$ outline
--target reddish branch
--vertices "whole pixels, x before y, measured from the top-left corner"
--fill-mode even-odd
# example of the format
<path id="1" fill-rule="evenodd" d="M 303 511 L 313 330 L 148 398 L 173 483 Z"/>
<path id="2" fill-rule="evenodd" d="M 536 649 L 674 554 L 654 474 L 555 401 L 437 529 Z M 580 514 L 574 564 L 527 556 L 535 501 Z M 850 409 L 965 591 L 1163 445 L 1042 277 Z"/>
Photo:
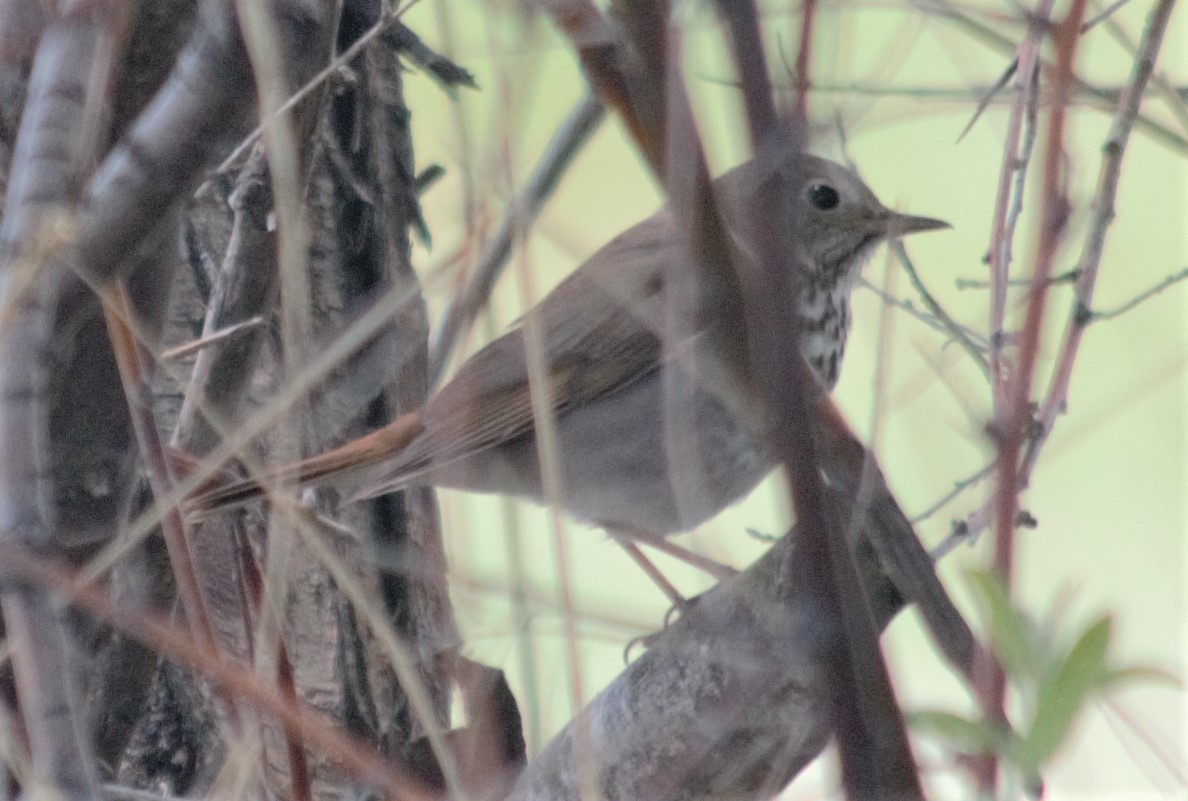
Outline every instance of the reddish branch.
<path id="1" fill-rule="evenodd" d="M 990 269 L 990 375 L 995 414 L 1001 414 L 1006 398 L 1007 371 L 1003 359 L 1003 335 L 1012 247 L 1016 215 L 1008 216 L 1008 205 L 1013 192 L 1020 202 L 1030 148 L 1021 148 L 1023 125 L 1028 108 L 1034 106 L 1038 92 L 1037 78 L 1040 67 L 1040 47 L 1054 0 L 1042 0 L 1034 13 L 1026 37 L 1017 47 L 1015 93 L 1004 139 L 1004 155 L 997 189 L 989 249 L 987 257 Z"/>
<path id="2" fill-rule="evenodd" d="M 796 320 L 784 311 L 796 307 L 797 282 L 787 280 L 800 257 L 785 210 L 796 208 L 777 183 L 770 182 L 754 207 L 760 270 L 743 281 L 753 364 L 772 425 L 774 448 L 786 471 L 797 519 L 804 521 L 805 557 L 815 568 L 809 572 L 811 593 L 822 606 L 832 634 L 824 655 L 827 694 L 841 757 L 842 779 L 848 799 L 923 798 L 902 719 L 878 644 L 878 637 L 855 565 L 841 531 L 841 520 L 828 510 L 811 425 L 816 412 L 810 396 L 816 385 L 800 351 L 787 345 L 800 340 Z M 745 101 L 754 154 L 759 159 L 784 147 L 801 148 L 796 134 L 805 129 L 805 120 L 793 120 L 791 136 L 778 125 L 769 87 L 756 7 L 750 2 L 719 2 L 719 8 L 728 25 Z M 798 62 L 806 69 L 809 34 L 804 33 Z M 806 8 L 805 24 L 811 23 L 811 3 Z"/>
<path id="3" fill-rule="evenodd" d="M 171 496 L 176 481 L 164 448 L 152 409 L 148 354 L 136 339 L 128 322 L 131 306 L 126 287 L 120 283 L 111 292 L 104 307 L 107 328 L 124 388 L 142 461 L 145 465 L 153 495 L 157 500 L 161 528 L 188 626 L 202 648 L 214 650 L 215 639 L 189 546 L 191 532 L 176 505 L 166 505 L 163 500 Z M 235 720 L 234 707 L 227 709 L 231 719 Z"/>
<path id="4" fill-rule="evenodd" d="M 1091 311 L 1091 301 L 1102 254 L 1105 234 L 1114 216 L 1114 201 L 1121 172 L 1121 162 L 1132 130 L 1137 126 L 1141 102 L 1152 73 L 1173 4 L 1163 0 L 1152 11 L 1137 51 L 1131 78 L 1119 93 L 1114 121 L 1103 149 L 1103 158 L 1097 193 L 1092 204 L 1093 214 L 1081 256 L 1076 267 L 1059 276 L 1048 279 L 1048 287 L 1060 280 L 1071 280 L 1075 286 L 1074 306 L 1067 321 L 1060 350 L 1048 389 L 1038 408 L 1017 476 L 1017 486 L 1020 491 L 1026 488 L 1042 447 L 1047 440 L 1065 403 L 1076 357 L 1085 328 L 1103 315 Z M 975 535 L 992 523 L 998 495 L 967 516 L 959 530 L 944 545 Z M 1169 277 L 1156 287 L 1139 295 L 1136 299 L 1147 297 L 1178 279 L 1178 274 Z M 1010 220 L 1018 216 L 1021 186 L 1017 186 Z M 1010 222 L 1004 235 L 1007 240 L 1013 237 L 1014 225 Z"/>
<path id="5" fill-rule="evenodd" d="M 1175 0 L 1160 0 L 1151 12 L 1135 60 L 1130 80 L 1122 92 L 1112 126 L 1104 146 L 1096 196 L 1093 201 L 1090 227 L 1081 256 L 1074 270 L 1076 275 L 1074 307 L 1067 321 L 1063 340 L 1049 388 L 1039 407 L 1035 436 L 1029 441 L 1020 472 L 1021 485 L 1025 485 L 1041 449 L 1066 402 L 1073 369 L 1085 329 L 1092 320 L 1092 300 L 1100 267 L 1106 233 L 1115 216 L 1115 202 L 1123 158 L 1147 85 L 1150 81 Z"/>
<path id="6" fill-rule="evenodd" d="M 808 92 L 811 85 L 810 74 L 812 34 L 816 8 L 816 0 L 802 0 L 800 36 L 795 64 L 795 77 L 796 105 L 793 119 L 800 121 L 808 121 Z"/>
<path id="7" fill-rule="evenodd" d="M 1033 271 L 1031 289 L 1020 339 L 1018 363 L 1005 390 L 1005 402 L 997 410 L 994 433 L 998 441 L 995 513 L 994 572 L 1009 590 L 1013 570 L 1015 521 L 1018 508 L 1019 459 L 1024 440 L 1030 435 L 1031 421 L 1029 400 L 1053 262 L 1070 213 L 1061 170 L 1065 160 L 1064 133 L 1068 94 L 1073 75 L 1073 65 L 1086 3 L 1082 0 L 1074 0 L 1065 19 L 1049 27 L 1056 53 L 1056 65 L 1052 79 L 1053 105 L 1049 113 L 1040 205 L 1041 227 Z M 983 674 L 988 717 L 1005 721 L 1006 678 L 1001 665 L 991 659 Z M 983 795 L 994 796 L 997 784 L 997 765 L 994 757 L 985 757 L 975 767 L 979 788 Z M 998 292 L 1006 294 L 1005 276 L 1000 276 Z"/>
<path id="8" fill-rule="evenodd" d="M 624 70 L 619 60 L 621 56 L 612 24 L 591 0 L 558 0 L 547 4 L 546 10 L 558 27 L 573 43 L 587 78 L 603 103 L 617 112 L 637 145 L 654 168 L 658 169 L 663 162 L 662 149 L 663 139 L 659 139 L 645 127 L 632 100 Z"/>
<path id="9" fill-rule="evenodd" d="M 959 6 L 946 0 L 937 0 L 936 6 L 929 7 L 931 18 L 947 22 L 961 29 L 972 38 L 1000 52 L 1015 54 L 1019 48 L 1017 42 L 995 29 L 988 23 L 984 23 L 961 11 Z M 1135 127 L 1150 135 L 1153 139 L 1182 155 L 1188 152 L 1188 138 L 1159 121 L 1140 113 L 1135 118 Z M 1074 74 L 1071 79 L 1072 87 L 1077 94 L 1087 96 L 1100 104 L 1111 107 L 1115 104 L 1117 98 L 1114 90 L 1093 85 Z M 1051 65 L 1045 61 L 1043 65 L 1045 71 L 1051 70 Z"/>
<path id="10" fill-rule="evenodd" d="M 802 359 L 787 359 L 788 345 L 800 335 L 783 310 L 794 306 L 783 266 L 796 260 L 796 243 L 788 241 L 786 220 L 768 219 L 760 243 L 766 269 L 738 284 L 709 189 L 708 175 L 678 71 L 677 38 L 669 26 L 666 3 L 617 5 L 625 34 L 634 46 L 627 56 L 617 53 L 593 7 L 577 1 L 548 6 L 559 26 L 572 38 L 591 81 L 607 103 L 621 112 L 652 166 L 663 177 L 675 218 L 683 222 L 692 273 L 672 276 L 675 341 L 686 341 L 686 334 L 711 330 L 718 338 L 712 365 L 698 365 L 698 374 L 710 382 L 734 374 L 735 383 L 724 397 L 739 401 L 736 407 L 748 411 L 759 386 L 777 437 L 776 450 L 788 471 L 795 508 L 813 548 L 809 560 L 815 595 L 832 624 L 844 630 L 830 651 L 828 675 L 836 729 L 842 741 L 844 774 L 853 798 L 891 791 L 903 797 L 920 797 L 920 789 L 861 588 L 833 517 L 826 511 L 809 422 L 812 416 L 806 389 L 816 385 Z M 731 27 L 756 158 L 770 157 L 777 149 L 800 146 L 779 130 L 760 42 L 757 12 L 752 4 L 723 4 L 723 13 Z M 759 208 L 761 216 L 789 206 L 770 196 Z M 617 66 L 630 58 L 642 63 L 637 74 L 622 75 Z M 600 30 L 602 36 L 594 43 L 580 31 Z M 807 46 L 801 51 L 807 65 Z"/>

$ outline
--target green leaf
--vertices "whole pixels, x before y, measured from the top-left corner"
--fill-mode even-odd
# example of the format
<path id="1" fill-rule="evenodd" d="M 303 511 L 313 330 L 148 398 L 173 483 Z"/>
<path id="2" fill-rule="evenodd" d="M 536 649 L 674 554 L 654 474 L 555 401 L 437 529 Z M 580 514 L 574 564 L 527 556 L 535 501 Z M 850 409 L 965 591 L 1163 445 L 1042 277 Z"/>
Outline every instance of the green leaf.
<path id="1" fill-rule="evenodd" d="M 918 731 L 933 736 L 942 741 L 948 747 L 958 752 L 971 755 L 1000 752 L 1004 745 L 1004 735 L 998 728 L 981 720 L 972 720 L 956 714 L 938 710 L 925 710 L 907 714 L 908 724 Z"/>
<path id="2" fill-rule="evenodd" d="M 993 651 L 1008 675 L 1017 681 L 1023 678 L 1036 678 L 1046 660 L 1034 624 L 1025 614 L 1014 607 L 1006 590 L 997 576 L 985 571 L 975 571 L 970 574 L 970 580 L 984 607 Z"/>
<path id="3" fill-rule="evenodd" d="M 1029 766 L 1037 767 L 1049 759 L 1065 739 L 1072 724 L 1089 694 L 1102 686 L 1111 676 L 1106 659 L 1112 624 L 1110 616 L 1103 616 L 1085 630 L 1063 661 L 1053 667 L 1040 684 L 1032 729 L 1024 739 L 1022 756 Z"/>

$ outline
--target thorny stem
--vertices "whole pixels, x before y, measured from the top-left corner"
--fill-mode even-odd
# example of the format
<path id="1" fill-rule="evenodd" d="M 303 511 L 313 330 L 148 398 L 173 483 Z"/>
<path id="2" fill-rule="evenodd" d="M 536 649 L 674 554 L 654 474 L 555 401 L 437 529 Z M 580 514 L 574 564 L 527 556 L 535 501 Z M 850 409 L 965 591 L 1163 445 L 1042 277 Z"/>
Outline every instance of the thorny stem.
<path id="1" fill-rule="evenodd" d="M 1092 221 L 1076 271 L 1078 275 L 1073 308 L 1066 324 L 1062 346 L 1048 391 L 1039 406 L 1035 436 L 1029 441 L 1018 480 L 1025 484 L 1058 415 L 1065 406 L 1074 365 L 1085 329 L 1095 317 L 1091 310 L 1092 299 L 1100 267 L 1106 233 L 1115 216 L 1115 202 L 1124 154 L 1144 92 L 1153 72 L 1156 59 L 1175 0 L 1160 0 L 1150 15 L 1134 65 L 1130 83 L 1121 98 L 1117 113 L 1104 147 L 1097 192 L 1092 205 Z M 1123 309 L 1131 308 L 1178 279 L 1173 276 L 1144 296 L 1140 295 Z"/>
<path id="2" fill-rule="evenodd" d="M 932 0 L 936 4 L 932 17 L 962 29 L 972 38 L 998 51 L 1013 54 L 1018 51 L 1017 43 L 988 24 L 979 21 L 959 10 L 959 6 L 946 0 Z M 1134 126 L 1182 156 L 1188 152 L 1188 139 L 1149 116 L 1140 113 L 1135 116 Z M 1070 98 L 1069 91 L 1077 96 L 1086 95 L 1094 101 L 1112 107 L 1118 98 L 1112 91 L 1089 83 L 1073 74 L 1070 79 L 1070 85 L 1065 87 L 1065 100 L 1058 100 L 1054 94 L 1049 95 L 1050 103 L 1063 102 Z M 1051 68 L 1047 62 L 1043 62 L 1045 70 Z"/>
<path id="3" fill-rule="evenodd" d="M 1139 103 L 1151 74 L 1170 12 L 1169 3 L 1165 0 L 1153 12 L 1144 33 L 1131 79 L 1121 93 L 1113 127 L 1105 147 L 1098 193 L 1093 203 L 1094 217 L 1083 254 L 1076 267 L 1064 273 L 1048 278 L 1046 286 L 1071 281 L 1077 284 L 1077 293 L 1049 390 L 1032 431 L 1018 480 L 1018 489 L 1025 489 L 1039 453 L 1066 401 L 1073 360 L 1083 331 L 1090 323 L 1114 318 L 1128 312 L 1178 282 L 1188 278 L 1188 267 L 1172 274 L 1115 309 L 1101 312 L 1091 310 L 1088 305 L 1100 260 L 1105 231 L 1112 220 L 1113 199 L 1116 193 L 1121 161 L 1130 131 L 1134 127 Z M 975 536 L 991 524 L 994 498 L 968 515 L 957 530 L 936 548 L 944 553 L 958 543 Z M 1094 274 L 1085 293 L 1084 272 L 1092 262 Z"/>
<path id="4" fill-rule="evenodd" d="M 800 35 L 795 66 L 795 92 L 796 102 L 794 119 L 801 121 L 807 121 L 809 117 L 807 108 L 810 79 L 809 69 L 812 39 L 813 24 L 816 8 L 816 0 L 805 0 L 802 4 Z"/>
<path id="5" fill-rule="evenodd" d="M 954 487 L 930 506 L 911 519 L 912 524 L 920 522 L 930 517 L 967 489 L 972 487 L 993 473 L 996 463 L 992 461 L 988 463 L 976 472 L 961 480 L 954 482 Z M 947 550 L 940 553 L 935 548 L 932 553 L 934 560 L 939 559 Z"/>
<path id="6" fill-rule="evenodd" d="M 996 369 L 993 377 L 996 385 L 994 434 L 998 440 L 994 552 L 993 571 L 1009 593 L 1013 571 L 1019 466 L 1019 457 L 1030 419 L 1029 399 L 1049 281 L 1056 250 L 1065 230 L 1070 210 L 1062 175 L 1067 92 L 1072 80 L 1073 63 L 1086 1 L 1074 0 L 1065 19 L 1048 27 L 1056 52 L 1056 68 L 1053 80 L 1056 102 L 1049 115 L 1040 210 L 1042 222 L 1033 273 L 1033 281 L 1022 330 L 1017 367 L 1008 382 Z M 1001 665 L 992 656 L 982 670 L 986 714 L 993 720 L 1005 721 L 1006 677 Z M 989 756 L 976 760 L 975 773 L 981 795 L 993 798 L 997 787 L 997 758 Z M 1005 302 L 1007 269 L 1005 261 L 994 262 L 996 285 L 991 289 L 997 305 Z M 995 305 L 995 332 L 1001 331 L 1001 314 L 1006 307 Z M 1001 344 L 992 342 L 992 361 L 1001 359 Z M 1020 57 L 1038 58 L 1038 42 Z M 1002 253 L 997 241 L 991 245 L 997 255 Z M 1046 19 L 1048 4 L 1041 4 Z M 1004 165 L 1004 177 L 1012 165 Z"/>
<path id="7" fill-rule="evenodd" d="M 1030 154 L 1020 147 L 1026 110 L 1036 88 L 1035 77 L 1038 73 L 1040 40 L 1046 31 L 1037 20 L 1047 20 L 1054 0 L 1041 0 L 1025 39 L 1016 50 L 1017 72 L 1014 88 L 1015 98 L 1007 124 L 1002 165 L 999 177 L 987 260 L 990 270 L 990 286 L 991 294 L 989 328 L 990 338 L 990 356 L 989 363 L 993 402 L 996 416 L 1001 413 L 1005 400 L 1007 378 L 1003 356 L 1001 337 L 1004 325 L 1010 264 L 1010 249 L 1014 231 L 1008 221 L 1008 209 L 1012 188 L 1012 176 L 1018 176 L 1015 185 L 1016 190 L 1021 189 L 1028 162 L 1025 157 Z"/>

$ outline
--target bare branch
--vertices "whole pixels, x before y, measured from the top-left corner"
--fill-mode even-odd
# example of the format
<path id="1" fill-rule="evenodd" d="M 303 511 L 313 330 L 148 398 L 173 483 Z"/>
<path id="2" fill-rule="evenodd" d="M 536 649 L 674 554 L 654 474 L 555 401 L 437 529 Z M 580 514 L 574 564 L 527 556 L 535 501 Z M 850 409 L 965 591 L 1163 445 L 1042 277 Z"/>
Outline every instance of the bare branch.
<path id="1" fill-rule="evenodd" d="M 725 581 L 703 595 L 674 623 L 652 638 L 648 651 L 631 665 L 531 761 L 508 797 L 508 801 L 572 801 L 586 797 L 582 787 L 595 786 L 608 801 L 647 798 L 651 801 L 674 801 L 682 798 L 727 799 L 772 797 L 823 749 L 834 723 L 827 698 L 828 628 L 823 626 L 809 574 L 817 568 L 807 551 L 807 532 L 800 525 L 739 576 Z M 867 560 L 863 573 L 879 625 L 883 625 L 902 602 Z"/>
<path id="2" fill-rule="evenodd" d="M 1081 27 L 1080 33 L 1084 34 L 1096 25 L 1110 18 L 1119 10 L 1130 2 L 1130 0 L 1115 0 L 1115 1 L 1095 15 L 1084 22 Z"/>
<path id="3" fill-rule="evenodd" d="M 992 394 L 996 411 L 1005 401 L 1006 377 L 1000 333 L 1004 325 L 1006 305 L 1006 292 L 1016 216 L 1008 212 L 1013 177 L 1016 203 L 1021 203 L 1022 191 L 1030 156 L 1029 138 L 1023 138 L 1024 123 L 1038 84 L 1040 38 L 1045 32 L 1038 21 L 1029 26 L 1027 38 L 1017 48 L 1016 57 L 1019 67 L 1016 73 L 1015 94 L 1004 142 L 1004 152 L 998 185 L 987 260 L 990 267 L 991 297 L 989 327 L 991 346 L 989 365 Z M 1034 19 L 1046 19 L 1053 4 L 1052 0 L 1041 0 Z"/>
<path id="4" fill-rule="evenodd" d="M 983 93 L 970 120 L 957 138 L 958 144 L 969 133 L 993 100 L 994 96 L 1005 87 L 1017 70 L 1019 65 L 1019 60 L 1017 55 L 996 82 Z"/>
<path id="5" fill-rule="evenodd" d="M 1092 204 L 1092 220 L 1076 269 L 1078 276 L 1073 310 L 1069 317 L 1056 367 L 1047 392 L 1039 407 L 1037 434 L 1029 443 L 1019 473 L 1019 481 L 1025 483 L 1054 424 L 1057 416 L 1066 403 L 1074 365 L 1085 328 L 1093 318 L 1090 311 L 1107 231 L 1115 216 L 1115 202 L 1123 158 L 1147 84 L 1150 80 L 1174 3 L 1170 0 L 1160 0 L 1150 14 L 1134 64 L 1130 82 L 1120 101 L 1114 121 L 1104 146 L 1097 192 Z M 1140 297 L 1133 304 L 1146 298 Z"/>
<path id="6" fill-rule="evenodd" d="M 171 348 L 161 352 L 159 358 L 164 362 L 181 360 L 202 350 L 221 343 L 226 340 L 262 327 L 267 322 L 262 316 L 255 316 L 241 322 L 229 325 L 209 334 L 182 345 Z"/>
<path id="7" fill-rule="evenodd" d="M 901 713 L 898 709 L 854 560 L 842 537 L 838 518 L 830 515 L 818 462 L 819 445 L 813 435 L 814 396 L 820 389 L 798 346 L 800 335 L 797 318 L 784 310 L 796 308 L 802 277 L 796 268 L 803 256 L 788 214 L 794 208 L 782 183 L 768 181 L 757 194 L 753 208 L 759 268 L 748 270 L 739 265 L 751 367 L 772 431 L 772 448 L 785 470 L 793 507 L 804 528 L 805 558 L 811 565 L 809 590 L 820 605 L 830 634 L 825 635 L 823 656 L 825 698 L 839 746 L 843 786 L 849 799 L 923 798 Z M 717 5 L 728 27 L 737 70 L 740 76 L 754 156 L 758 160 L 770 159 L 785 148 L 799 152 L 807 125 L 804 118 L 793 118 L 790 131 L 780 129 L 774 109 L 755 3 L 722 1 Z M 798 79 L 806 78 L 809 30 L 802 30 Z M 811 27 L 813 3 L 805 3 L 802 25 Z M 798 109 L 804 110 L 802 93 Z"/>
<path id="8" fill-rule="evenodd" d="M 947 0 L 931 0 L 930 10 L 935 18 L 952 24 L 973 38 L 1000 52 L 1014 54 L 1018 48 L 1018 43 L 987 24 L 978 21 L 964 11 L 962 7 Z M 1135 128 L 1150 136 L 1155 140 L 1181 154 L 1188 153 L 1188 138 L 1153 118 L 1140 112 L 1134 120 Z M 1109 106 L 1113 106 L 1118 98 L 1108 89 L 1104 89 L 1074 75 L 1070 76 L 1070 84 L 1065 91 L 1076 93 L 1068 95 L 1067 100 L 1083 93 Z M 1029 14 L 1031 21 L 1038 18 L 1036 12 Z M 1064 102 L 1053 95 L 1051 102 Z M 1045 69 L 1051 69 L 1052 65 L 1044 62 Z"/>
<path id="9" fill-rule="evenodd" d="M 165 455 L 159 429 L 151 407 L 147 354 L 135 339 L 126 321 L 131 315 L 131 306 L 125 286 L 117 286 L 106 299 L 105 316 L 142 460 L 146 467 L 154 496 L 160 499 L 169 497 L 175 481 L 172 469 Z M 189 530 L 177 507 L 163 507 L 159 508 L 162 528 L 187 623 L 200 647 L 213 650 L 216 644 L 206 603 L 201 591 L 189 545 L 193 531 Z M 239 722 L 234 708 L 228 708 L 229 717 L 235 726 Z"/>
<path id="10" fill-rule="evenodd" d="M 1016 367 L 1010 379 L 1004 382 L 996 369 L 994 376 L 996 387 L 994 431 L 997 441 L 997 478 L 994 491 L 995 507 L 994 573 L 1009 591 L 1013 572 L 1015 531 L 1018 508 L 1018 463 L 1029 421 L 1029 399 L 1046 305 L 1048 285 L 1058 245 L 1064 234 L 1070 209 L 1061 172 L 1063 164 L 1067 90 L 1072 82 L 1073 64 L 1086 2 L 1074 0 L 1066 17 L 1048 27 L 1056 52 L 1056 70 L 1052 81 L 1057 102 L 1049 113 L 1042 181 L 1040 237 L 1034 261 L 1033 282 L 1026 309 Z M 1005 720 L 1006 676 L 1000 664 L 992 658 L 987 661 L 982 688 L 986 714 L 995 721 Z M 993 795 L 997 786 L 997 759 L 992 756 L 978 759 L 975 770 L 980 792 Z M 1006 287 L 1004 282 L 992 290 L 998 298 L 1005 298 Z M 1006 270 L 997 269 L 995 279 L 1006 282 Z M 1046 24 L 1047 8 L 1044 13 L 1037 24 Z M 999 343 L 992 351 L 992 357 L 1001 352 Z"/>
<path id="11" fill-rule="evenodd" d="M 930 517 L 966 490 L 976 485 L 992 474 L 995 466 L 992 461 L 976 472 L 961 480 L 954 482 L 954 488 L 924 510 L 911 519 L 911 523 L 918 523 Z M 931 554 L 934 559 L 938 559 L 950 549 L 941 545 L 934 549 Z"/>
<path id="12" fill-rule="evenodd" d="M 911 282 L 926 306 L 945 331 L 957 342 L 983 373 L 989 375 L 989 366 L 982 346 L 972 340 L 965 328 L 950 317 L 925 287 L 904 247 L 901 240 L 894 240 L 888 244 L 907 273 Z"/>
<path id="13" fill-rule="evenodd" d="M 1113 319 L 1126 313 L 1174 285 L 1188 278 L 1188 267 L 1164 278 L 1162 281 L 1138 294 L 1128 301 L 1113 309 L 1105 311 L 1099 311 L 1095 310 L 1091 312 L 1091 322 Z"/>

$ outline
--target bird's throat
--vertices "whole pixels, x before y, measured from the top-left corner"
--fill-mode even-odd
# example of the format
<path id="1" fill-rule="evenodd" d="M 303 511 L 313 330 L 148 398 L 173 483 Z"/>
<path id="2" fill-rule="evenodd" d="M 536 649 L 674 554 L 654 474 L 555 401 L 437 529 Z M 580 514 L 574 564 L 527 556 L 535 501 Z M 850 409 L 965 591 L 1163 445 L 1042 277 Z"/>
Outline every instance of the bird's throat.
<path id="1" fill-rule="evenodd" d="M 853 273 L 846 272 L 829 278 L 836 279 L 825 283 L 813 282 L 803 289 L 798 315 L 801 325 L 800 344 L 803 355 L 825 387 L 830 391 L 838 380 L 850 321 L 850 296 L 853 284 Z"/>

